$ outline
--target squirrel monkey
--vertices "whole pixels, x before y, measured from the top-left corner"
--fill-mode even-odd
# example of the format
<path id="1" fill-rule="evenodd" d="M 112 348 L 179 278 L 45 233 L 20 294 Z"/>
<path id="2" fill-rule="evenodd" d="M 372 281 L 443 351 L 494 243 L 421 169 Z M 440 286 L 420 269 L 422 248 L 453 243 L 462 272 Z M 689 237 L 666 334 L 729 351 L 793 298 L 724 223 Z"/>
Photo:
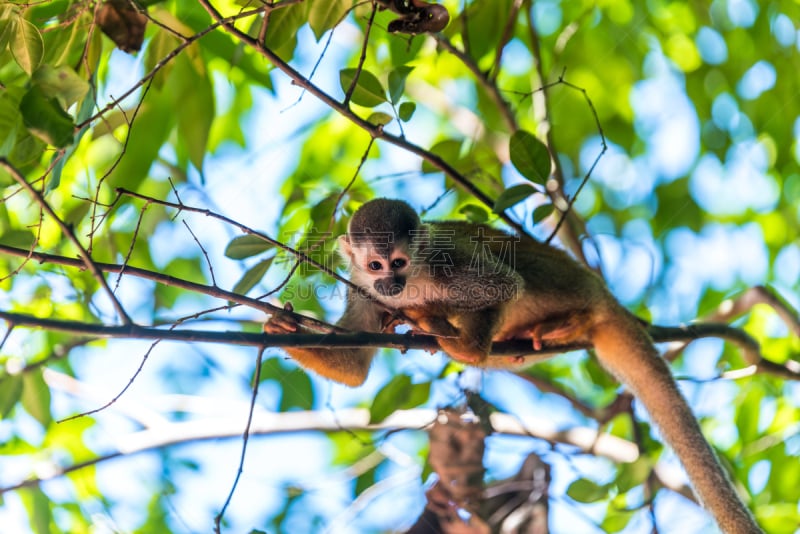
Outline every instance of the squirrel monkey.
<path id="1" fill-rule="evenodd" d="M 419 329 L 435 335 L 442 350 L 456 360 L 479 367 L 508 367 L 520 362 L 518 358 L 489 357 L 493 341 L 531 339 L 534 348 L 579 342 L 592 344 L 600 363 L 623 383 L 644 406 L 682 462 L 700 500 L 727 534 L 752 534 L 761 532 L 749 510 L 743 505 L 676 384 L 641 322 L 616 301 L 599 276 L 579 264 L 564 252 L 532 239 L 516 237 L 484 225 L 457 221 L 422 222 L 416 212 L 403 200 L 375 199 L 365 204 L 351 217 L 347 234 L 339 238 L 340 253 L 350 262 L 351 281 L 360 291 L 348 290 L 346 310 L 336 325 L 355 331 L 382 332 L 389 309 L 398 310 Z M 299 364 L 333 380 L 352 386 L 361 385 L 367 375 L 375 349 L 285 348 Z M 266 333 L 297 332 L 298 326 L 289 316 L 275 315 L 263 326 Z"/>

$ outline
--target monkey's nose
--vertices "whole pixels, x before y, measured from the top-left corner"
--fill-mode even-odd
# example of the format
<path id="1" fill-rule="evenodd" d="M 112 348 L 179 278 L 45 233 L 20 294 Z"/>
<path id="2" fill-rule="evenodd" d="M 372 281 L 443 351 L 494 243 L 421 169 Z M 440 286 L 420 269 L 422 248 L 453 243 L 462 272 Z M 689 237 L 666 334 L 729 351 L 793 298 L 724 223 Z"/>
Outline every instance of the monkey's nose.
<path id="1" fill-rule="evenodd" d="M 399 280 L 393 277 L 377 280 L 374 285 L 377 292 L 383 296 L 395 296 L 402 292 L 405 285 L 405 280 Z"/>

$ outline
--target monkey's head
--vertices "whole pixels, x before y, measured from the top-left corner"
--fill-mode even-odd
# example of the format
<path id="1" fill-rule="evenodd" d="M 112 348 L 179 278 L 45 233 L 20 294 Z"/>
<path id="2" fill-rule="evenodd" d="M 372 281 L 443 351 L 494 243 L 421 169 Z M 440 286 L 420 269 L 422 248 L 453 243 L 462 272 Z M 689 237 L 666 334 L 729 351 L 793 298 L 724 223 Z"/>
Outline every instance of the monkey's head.
<path id="1" fill-rule="evenodd" d="M 356 211 L 349 222 L 347 234 L 339 238 L 340 252 L 350 261 L 351 281 L 358 286 L 367 290 L 381 300 L 390 301 L 385 297 L 394 297 L 400 294 L 406 286 L 406 280 L 411 268 L 411 255 L 410 245 L 415 234 L 421 226 L 421 222 L 416 212 L 406 202 L 390 199 L 375 199 L 364 204 Z"/>

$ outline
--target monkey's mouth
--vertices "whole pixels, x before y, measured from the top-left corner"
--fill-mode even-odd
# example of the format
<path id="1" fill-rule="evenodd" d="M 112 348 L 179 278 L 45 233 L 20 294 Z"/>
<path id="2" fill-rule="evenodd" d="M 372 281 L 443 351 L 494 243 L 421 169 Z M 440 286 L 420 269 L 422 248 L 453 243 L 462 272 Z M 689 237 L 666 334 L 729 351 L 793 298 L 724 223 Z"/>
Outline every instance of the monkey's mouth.
<path id="1" fill-rule="evenodd" d="M 405 279 L 391 278 L 392 277 L 381 279 L 376 281 L 374 285 L 375 290 L 382 296 L 388 296 L 393 297 L 402 292 L 405 286 Z"/>

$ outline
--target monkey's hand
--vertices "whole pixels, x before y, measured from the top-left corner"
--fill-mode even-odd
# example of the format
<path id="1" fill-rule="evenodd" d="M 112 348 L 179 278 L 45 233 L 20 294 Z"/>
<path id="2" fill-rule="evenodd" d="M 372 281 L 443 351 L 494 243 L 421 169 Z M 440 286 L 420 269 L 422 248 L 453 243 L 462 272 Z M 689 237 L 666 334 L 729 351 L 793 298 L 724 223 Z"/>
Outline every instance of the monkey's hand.
<path id="1" fill-rule="evenodd" d="M 289 302 L 284 303 L 284 310 L 288 313 L 276 312 L 267 320 L 263 326 L 264 333 L 271 334 L 281 334 L 297 332 L 299 326 L 295 318 L 290 313 L 293 312 L 293 305 Z"/>

